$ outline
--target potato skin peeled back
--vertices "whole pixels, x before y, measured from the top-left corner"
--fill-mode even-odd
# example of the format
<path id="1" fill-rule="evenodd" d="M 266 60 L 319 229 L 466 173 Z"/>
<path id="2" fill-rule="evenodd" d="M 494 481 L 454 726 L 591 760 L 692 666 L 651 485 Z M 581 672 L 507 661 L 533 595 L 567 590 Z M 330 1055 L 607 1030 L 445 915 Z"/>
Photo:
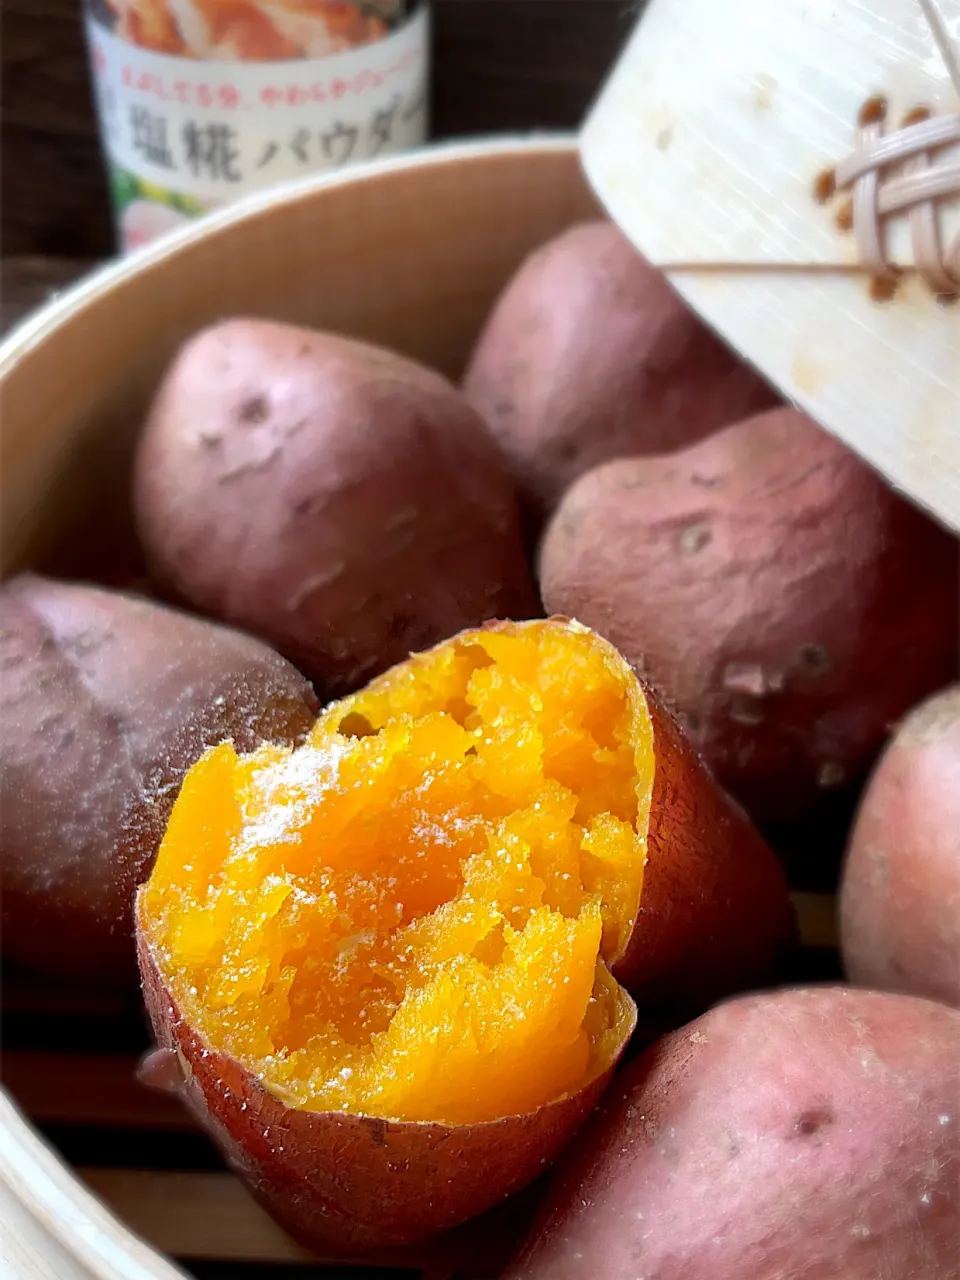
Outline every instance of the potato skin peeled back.
<path id="1" fill-rule="evenodd" d="M 729 422 L 777 403 L 777 395 L 699 320 L 611 222 L 597 221 L 575 226 L 532 253 L 520 267 L 500 297 L 475 348 L 463 385 L 468 399 L 485 418 L 509 462 L 525 503 L 539 517 L 549 514 L 566 488 L 583 472 L 614 457 L 658 453 L 685 446 Z"/>
<path id="2" fill-rule="evenodd" d="M 134 891 L 148 874 L 184 773 L 208 747 L 229 737 L 243 751 L 267 741 L 294 743 L 310 728 L 318 706 L 308 683 L 284 659 L 254 639 L 125 594 L 24 575 L 0 587 L 0 888 L 4 956 L 47 973 L 100 984 L 133 984 L 137 979 L 133 933 Z"/>
<path id="3" fill-rule="evenodd" d="M 861 985 L 922 996 L 960 1007 L 960 684 L 945 689 L 911 712 L 899 727 L 867 784 L 849 843 L 841 887 L 840 906 L 841 941 L 845 967 L 851 980 Z"/>
<path id="4" fill-rule="evenodd" d="M 443 377 L 399 355 L 337 336 L 259 320 L 234 319 L 203 331 L 181 348 L 155 398 L 141 440 L 135 468 L 135 504 L 140 535 L 157 581 L 196 607 L 266 638 L 310 676 L 326 696 L 347 692 L 413 651 L 492 617 L 530 617 L 541 612 L 519 537 L 515 494 L 499 455 L 479 417 Z"/>
<path id="5" fill-rule="evenodd" d="M 882 745 L 891 722 L 956 675 L 960 543 L 901 498 L 851 452 L 795 409 L 780 409 L 743 421 L 673 456 L 611 462 L 583 476 L 568 492 L 548 528 L 541 551 L 541 587 L 547 610 L 571 613 L 609 638 L 665 697 L 719 779 L 759 821 L 787 820 L 812 807 L 825 792 L 861 775 Z"/>
<path id="6" fill-rule="evenodd" d="M 157 1041 L 186 1064 L 185 1101 L 281 1221 L 315 1247 L 362 1250 L 413 1240 L 474 1215 L 536 1176 L 587 1113 L 632 1032 L 636 1011 L 625 990 L 691 999 L 764 975 L 792 930 L 792 912 L 777 862 L 744 818 L 725 798 L 613 648 L 578 624 L 556 619 L 471 630 L 389 671 L 359 694 L 327 707 L 303 748 L 290 754 L 268 749 L 240 759 L 226 747 L 207 754 L 186 780 L 153 874 L 138 898 L 139 956 Z"/>
<path id="7" fill-rule="evenodd" d="M 823 988 L 762 994 L 729 1002 L 662 1040 L 624 1070 L 564 1156 L 547 1190 L 533 1231 L 505 1280 L 818 1280 L 876 1280 L 881 1276 L 942 1280 L 955 1275 L 960 1251 L 960 1013 L 934 1003 L 897 995 Z"/>

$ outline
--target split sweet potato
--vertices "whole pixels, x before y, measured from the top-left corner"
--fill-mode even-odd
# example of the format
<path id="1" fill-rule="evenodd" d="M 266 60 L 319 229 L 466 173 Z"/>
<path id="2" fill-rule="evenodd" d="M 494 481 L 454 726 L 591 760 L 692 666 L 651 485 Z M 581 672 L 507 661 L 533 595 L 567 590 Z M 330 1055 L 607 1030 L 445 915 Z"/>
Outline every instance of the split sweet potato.
<path id="1" fill-rule="evenodd" d="M 228 743 L 205 755 L 186 779 L 153 873 L 138 899 L 139 946 L 147 1000 L 159 1044 L 180 1057 L 186 1102 L 281 1221 L 316 1248 L 361 1250 L 408 1241 L 471 1217 L 531 1179 L 554 1157 L 595 1101 L 634 1028 L 634 1000 L 702 999 L 765 975 L 792 931 L 792 911 L 778 864 L 612 647 L 580 625 L 556 619 L 471 630 L 393 669 L 360 693 L 327 707 L 304 746 L 238 755 Z"/>

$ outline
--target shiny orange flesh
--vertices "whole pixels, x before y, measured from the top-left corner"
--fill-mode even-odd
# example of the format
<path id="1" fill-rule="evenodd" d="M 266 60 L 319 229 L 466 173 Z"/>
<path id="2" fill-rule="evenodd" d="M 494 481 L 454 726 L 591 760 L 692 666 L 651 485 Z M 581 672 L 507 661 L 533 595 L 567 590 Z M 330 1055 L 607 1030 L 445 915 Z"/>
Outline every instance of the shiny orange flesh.
<path id="1" fill-rule="evenodd" d="M 211 1047 L 234 1057 L 290 1106 L 462 1125 L 527 1112 L 578 1089 L 606 1069 L 622 1047 L 632 1006 L 608 972 L 629 939 L 640 898 L 653 767 L 652 732 L 645 701 L 628 667 L 610 646 L 574 622 L 515 623 L 467 633 L 389 671 L 367 689 L 328 708 L 299 750 L 269 746 L 239 758 L 228 742 L 205 754 L 184 780 L 151 880 L 142 892 L 141 920 L 172 998 Z"/>

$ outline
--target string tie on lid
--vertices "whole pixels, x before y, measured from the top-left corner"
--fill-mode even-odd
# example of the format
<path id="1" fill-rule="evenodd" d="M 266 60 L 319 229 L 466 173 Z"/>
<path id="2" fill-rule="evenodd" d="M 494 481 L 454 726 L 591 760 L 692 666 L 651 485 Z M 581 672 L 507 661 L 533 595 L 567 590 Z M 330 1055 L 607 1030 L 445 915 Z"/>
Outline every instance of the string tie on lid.
<path id="1" fill-rule="evenodd" d="M 960 114 L 931 116 L 923 109 L 914 112 L 905 126 L 889 134 L 884 131 L 884 104 L 876 102 L 863 110 L 858 149 L 835 167 L 836 190 L 852 189 L 852 227 L 862 264 L 877 277 L 891 278 L 899 273 L 886 256 L 884 226 L 886 218 L 905 213 L 908 217 L 914 268 L 936 295 L 960 292 L 960 232 L 944 246 L 939 221 L 939 201 L 960 195 L 960 158 L 943 159 L 939 154 L 944 148 L 960 143 Z"/>

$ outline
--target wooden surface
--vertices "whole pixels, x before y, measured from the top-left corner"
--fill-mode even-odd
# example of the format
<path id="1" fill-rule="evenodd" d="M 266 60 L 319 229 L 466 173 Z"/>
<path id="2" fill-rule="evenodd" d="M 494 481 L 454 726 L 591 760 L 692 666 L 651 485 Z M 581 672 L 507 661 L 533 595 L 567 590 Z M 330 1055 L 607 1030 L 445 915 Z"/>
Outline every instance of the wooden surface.
<path id="1" fill-rule="evenodd" d="M 64 257 L 99 257 L 111 252 L 113 234 L 91 97 L 78 0 L 4 0 L 0 9 L 0 144 L 3 167 L 0 238 L 4 255 L 40 254 Z M 434 0 L 434 136 L 441 137 L 525 129 L 576 127 L 634 22 L 640 6 L 633 0 Z"/>
<path id="2" fill-rule="evenodd" d="M 96 265 L 95 259 L 23 255 L 3 258 L 0 262 L 0 336 L 33 310 Z"/>

